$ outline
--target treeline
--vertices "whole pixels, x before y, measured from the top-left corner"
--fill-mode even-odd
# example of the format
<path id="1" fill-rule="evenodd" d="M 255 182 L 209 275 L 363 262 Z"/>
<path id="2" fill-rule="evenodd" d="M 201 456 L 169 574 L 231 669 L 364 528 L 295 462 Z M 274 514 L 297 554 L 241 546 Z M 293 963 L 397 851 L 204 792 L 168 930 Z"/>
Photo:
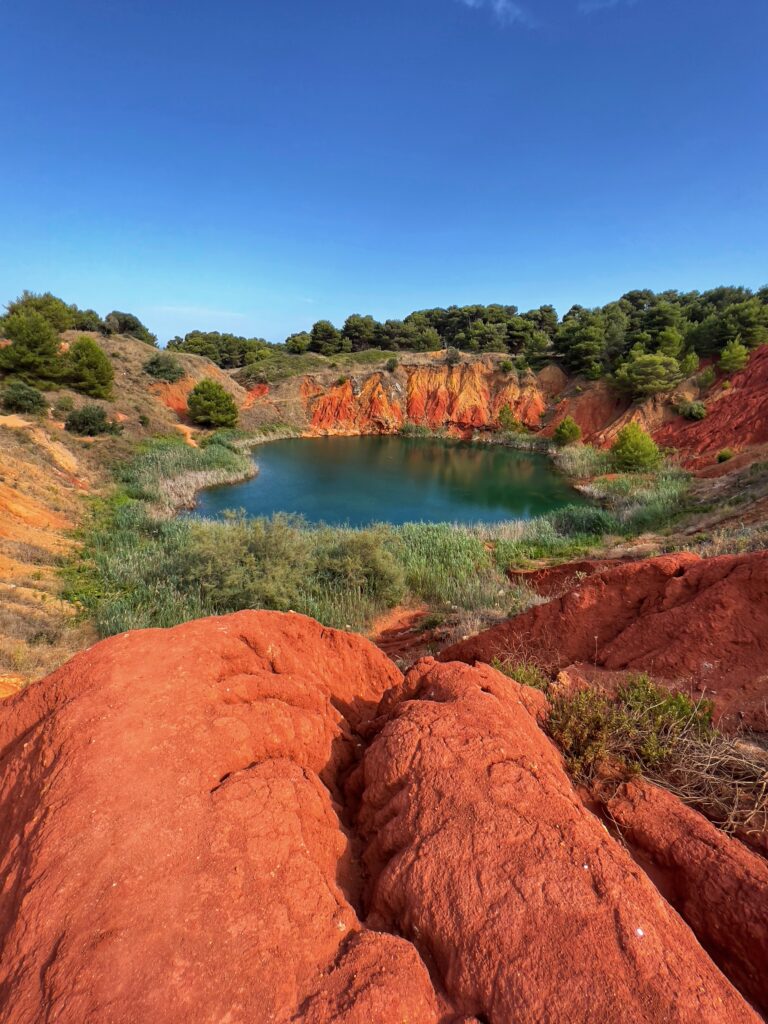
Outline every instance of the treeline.
<path id="1" fill-rule="evenodd" d="M 634 290 L 603 306 L 589 309 L 576 304 L 560 319 L 553 305 L 546 305 L 521 313 L 515 305 L 472 305 L 414 311 L 402 320 L 377 321 L 373 316 L 352 314 L 340 328 L 327 320 L 317 321 L 310 330 L 289 335 L 283 346 L 271 346 L 262 339 L 196 331 L 169 343 L 169 347 L 208 356 L 223 367 L 255 366 L 281 351 L 296 355 L 308 353 L 330 356 L 369 349 L 419 351 L 452 349 L 475 353 L 500 352 L 513 354 L 518 369 L 537 368 L 553 358 L 569 371 L 593 379 L 608 378 L 614 386 L 639 397 L 670 390 L 697 370 L 700 357 L 715 357 L 722 371 L 732 373 L 746 364 L 750 349 L 768 341 L 768 287 L 755 292 L 743 287 L 721 287 L 702 292 Z"/>
<path id="2" fill-rule="evenodd" d="M 167 343 L 167 349 L 206 357 L 221 367 L 226 369 L 243 367 L 262 359 L 269 350 L 282 347 L 271 345 L 262 338 L 248 338 L 227 333 L 194 330 L 183 337 L 176 336 Z"/>
<path id="3" fill-rule="evenodd" d="M 0 317 L 0 337 L 10 337 L 7 324 L 8 318 L 18 314 L 25 315 L 37 312 L 58 333 L 71 330 L 98 332 L 106 336 L 117 334 L 127 335 L 157 347 L 157 339 L 135 315 L 114 310 L 102 318 L 97 312 L 91 309 L 80 309 L 76 304 L 70 304 L 48 292 L 39 295 L 25 290 L 21 296 L 7 304 L 5 317 Z"/>

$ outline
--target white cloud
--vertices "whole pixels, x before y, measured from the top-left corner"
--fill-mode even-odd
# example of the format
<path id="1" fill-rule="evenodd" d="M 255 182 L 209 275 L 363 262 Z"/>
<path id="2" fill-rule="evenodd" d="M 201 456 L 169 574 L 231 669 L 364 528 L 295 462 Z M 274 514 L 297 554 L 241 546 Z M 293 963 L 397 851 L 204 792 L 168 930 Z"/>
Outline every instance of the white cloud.
<path id="1" fill-rule="evenodd" d="M 511 0 L 457 0 L 465 6 L 474 9 L 487 9 L 493 12 L 497 19 L 504 24 L 511 24 L 515 23 L 532 26 L 533 20 L 527 11 L 519 4 Z"/>

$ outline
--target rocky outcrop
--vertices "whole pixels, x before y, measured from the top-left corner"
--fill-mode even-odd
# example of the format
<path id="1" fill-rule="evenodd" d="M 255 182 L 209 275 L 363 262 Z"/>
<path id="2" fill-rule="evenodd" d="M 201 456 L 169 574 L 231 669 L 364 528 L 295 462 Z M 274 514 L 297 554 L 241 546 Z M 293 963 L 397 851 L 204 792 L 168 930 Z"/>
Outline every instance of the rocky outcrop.
<path id="1" fill-rule="evenodd" d="M 338 435 L 374 433 L 393 433 L 400 429 L 404 421 L 402 406 L 395 395 L 385 386 L 382 373 L 375 373 L 365 379 L 361 386 L 356 390 L 352 380 L 347 379 L 318 394 L 310 392 L 308 399 L 311 411 L 310 429 L 313 434 Z"/>
<path id="2" fill-rule="evenodd" d="M 521 379 L 514 373 L 501 372 L 497 360 L 488 358 L 463 361 L 453 366 L 436 361 L 402 365 L 391 373 L 375 372 L 326 384 L 313 378 L 304 378 L 299 386 L 308 421 L 308 431 L 314 434 L 338 434 L 395 433 L 407 422 L 435 429 L 447 429 L 458 433 L 498 429 L 501 410 L 508 408 L 509 414 L 529 428 L 537 429 L 551 397 L 561 387 L 564 376 L 556 367 L 545 368 L 539 376 L 528 375 Z"/>
<path id="3" fill-rule="evenodd" d="M 616 565 L 581 580 L 575 571 L 573 586 L 564 595 L 443 651 L 440 659 L 489 662 L 495 658 L 531 659 L 554 671 L 576 663 L 613 671 L 643 671 L 714 699 L 717 716 L 730 728 L 741 722 L 762 731 L 768 730 L 768 552 L 760 551 L 751 554 L 702 559 L 690 552 Z"/>
<path id="4" fill-rule="evenodd" d="M 547 710 L 543 696 L 488 668 L 421 661 L 406 678 L 370 643 L 289 613 L 245 612 L 111 638 L 0 707 L 0 1021 L 6 1024 L 161 1021 L 165 1024 L 219 1021 L 330 1024 L 578 1021 L 603 1024 L 756 1022 L 756 1016 L 624 849 L 583 806 L 537 720 Z"/>
<path id="5" fill-rule="evenodd" d="M 768 863 L 735 839 L 729 838 L 672 794 L 639 778 L 623 786 L 607 805 L 608 813 L 641 864 L 648 864 L 651 874 L 661 885 L 667 897 L 693 930 L 701 943 L 763 1013 L 768 1013 Z"/>
<path id="6" fill-rule="evenodd" d="M 678 449 L 682 452 L 686 466 L 696 468 L 713 463 L 718 452 L 726 446 L 737 450 L 768 442 L 768 345 L 764 345 L 753 352 L 747 368 L 732 376 L 729 389 L 716 388 L 713 395 L 706 401 L 707 417 L 699 421 L 688 421 L 679 416 L 654 434 L 657 443 Z"/>

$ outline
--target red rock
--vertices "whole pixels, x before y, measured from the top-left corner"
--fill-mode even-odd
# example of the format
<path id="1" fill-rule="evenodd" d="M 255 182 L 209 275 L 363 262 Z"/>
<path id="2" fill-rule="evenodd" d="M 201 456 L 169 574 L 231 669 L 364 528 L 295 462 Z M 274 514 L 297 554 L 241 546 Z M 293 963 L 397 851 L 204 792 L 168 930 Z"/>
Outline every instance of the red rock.
<path id="1" fill-rule="evenodd" d="M 581 661 L 610 671 L 646 671 L 659 680 L 705 689 L 714 700 L 717 714 L 729 728 L 739 721 L 761 731 L 768 731 L 768 552 L 705 559 L 686 553 L 622 564 L 585 579 L 559 599 L 548 602 L 443 651 L 440 660 L 485 661 L 512 656 L 534 660 L 553 671 Z"/>
<path id="2" fill-rule="evenodd" d="M 531 570 L 507 570 L 507 576 L 512 582 L 524 584 L 540 596 L 550 598 L 559 596 L 579 585 L 585 578 L 620 565 L 625 560 L 619 559 L 597 559 L 595 560 L 584 560 Z"/>
<path id="3" fill-rule="evenodd" d="M 625 785 L 607 805 L 608 811 L 634 852 L 650 862 L 654 878 L 661 874 L 661 883 L 669 899 L 719 965 L 764 1014 L 768 1011 L 768 863 L 761 857 L 748 851 L 740 841 L 730 838 L 672 794 L 643 780 L 637 780 Z"/>
<path id="4" fill-rule="evenodd" d="M 768 346 L 764 345 L 752 352 L 748 366 L 732 376 L 730 390 L 717 392 L 714 397 L 706 402 L 707 417 L 699 421 L 688 421 L 679 416 L 671 423 L 663 427 L 654 434 L 655 440 L 662 445 L 677 448 L 683 452 L 685 465 L 696 468 L 713 463 L 717 452 L 726 447 L 737 449 L 768 442 L 768 403 L 765 398 L 768 391 Z"/>
<path id="5" fill-rule="evenodd" d="M 456 1010 L 494 1022 L 587 1022 L 615 1024 L 722 1024 L 758 1019 L 709 959 L 695 938 L 643 873 L 576 796 L 558 753 L 535 723 L 547 703 L 541 693 L 519 685 L 486 666 L 442 665 L 426 658 L 412 669 L 399 693 L 386 696 L 357 780 L 362 796 L 357 826 L 367 843 L 364 856 L 370 879 L 367 897 L 369 925 L 399 930 L 433 963 Z"/>
<path id="6" fill-rule="evenodd" d="M 0 1019 L 4 1024 L 161 1022 L 167 1024 L 286 1022 L 308 1001 L 313 1021 L 361 1020 L 355 991 L 338 995 L 338 979 L 363 962 L 371 977 L 358 983 L 360 1003 L 380 1022 L 437 1021 L 433 988 L 412 946 L 399 938 L 366 933 L 351 904 L 360 885 L 347 837 L 337 817 L 337 777 L 357 758 L 356 730 L 373 711 L 382 692 L 402 678 L 396 668 L 367 641 L 323 628 L 302 616 L 247 611 L 227 617 L 115 637 L 95 647 L 0 707 L 1 790 Z"/>

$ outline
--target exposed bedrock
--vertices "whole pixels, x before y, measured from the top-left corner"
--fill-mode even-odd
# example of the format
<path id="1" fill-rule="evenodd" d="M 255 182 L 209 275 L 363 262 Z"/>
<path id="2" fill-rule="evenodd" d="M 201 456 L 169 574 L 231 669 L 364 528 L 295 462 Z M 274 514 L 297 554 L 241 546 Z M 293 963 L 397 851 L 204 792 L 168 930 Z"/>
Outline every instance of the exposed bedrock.
<path id="1" fill-rule="evenodd" d="M 710 696 L 724 727 L 744 723 L 760 731 L 768 731 L 768 552 L 703 559 L 689 552 L 616 565 L 591 574 L 588 566 L 558 567 L 557 578 L 567 589 L 563 595 L 441 652 L 440 659 L 490 662 L 495 658 L 530 659 L 554 670 L 577 663 L 612 671 L 646 671 L 655 677 Z"/>
<path id="2" fill-rule="evenodd" d="M 372 644 L 291 613 L 243 612 L 175 627 L 124 634 L 99 644 L 0 707 L 0 1020 L 5 1024 L 128 1022 L 260 1024 L 264 1022 L 455 1024 L 460 1021 L 511 1023 L 751 1022 L 759 1019 L 628 853 L 582 805 L 538 719 L 547 710 L 543 696 L 488 668 L 423 661 L 404 677 Z"/>

